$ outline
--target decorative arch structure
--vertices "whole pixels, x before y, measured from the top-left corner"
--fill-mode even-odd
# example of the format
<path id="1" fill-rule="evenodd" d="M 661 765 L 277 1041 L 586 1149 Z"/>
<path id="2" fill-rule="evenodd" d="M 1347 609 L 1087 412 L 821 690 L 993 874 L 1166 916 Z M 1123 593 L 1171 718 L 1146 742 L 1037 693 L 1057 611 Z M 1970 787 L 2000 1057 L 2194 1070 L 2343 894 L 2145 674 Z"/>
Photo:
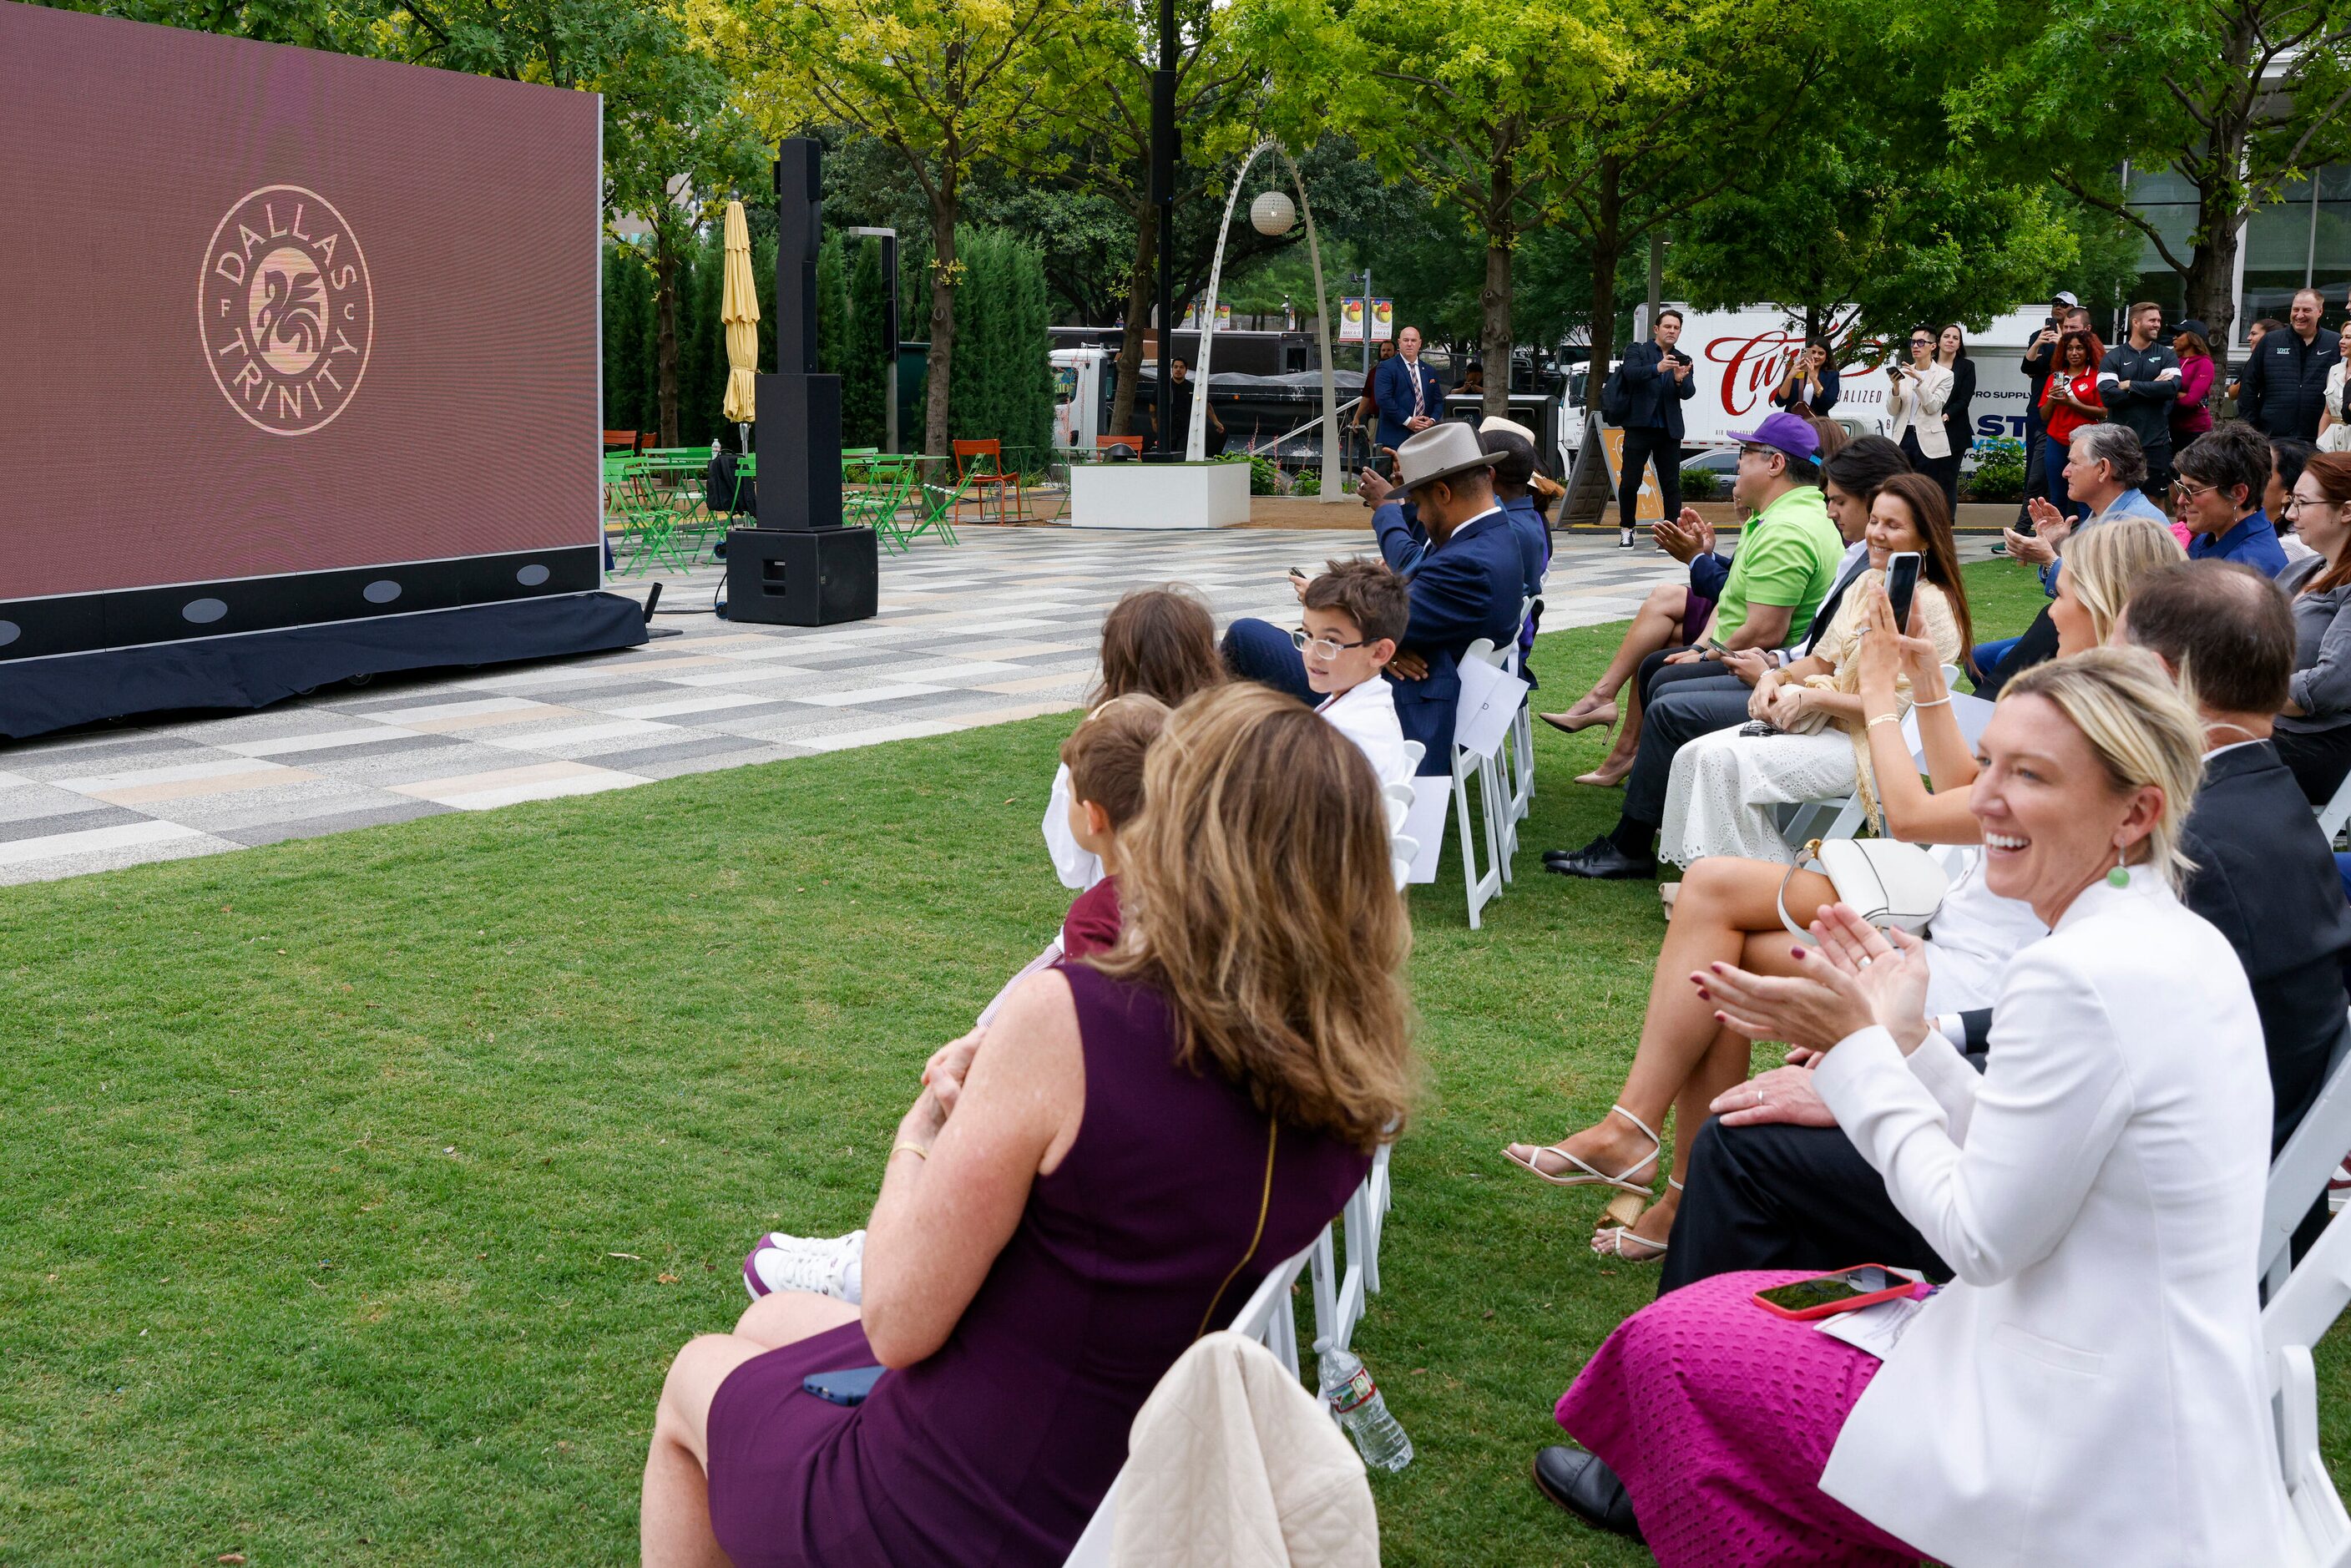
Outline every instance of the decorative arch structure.
<path id="1" fill-rule="evenodd" d="M 1342 490 L 1343 468 L 1327 292 L 1319 254 L 1319 238 L 1307 193 L 1293 160 L 1276 140 L 1268 137 L 1251 149 L 1234 178 L 1228 197 L 1200 321 L 1199 362 L 1200 393 L 1195 398 L 1186 448 L 1186 458 L 1196 463 L 1205 458 L 1208 408 L 1207 387 L 1216 325 L 1217 295 L 1226 245 L 1239 193 L 1257 157 L 1270 151 L 1278 156 L 1289 174 L 1306 228 L 1311 270 L 1314 276 L 1322 368 L 1322 437 L 1320 498 L 1328 504 L 1347 500 Z"/>

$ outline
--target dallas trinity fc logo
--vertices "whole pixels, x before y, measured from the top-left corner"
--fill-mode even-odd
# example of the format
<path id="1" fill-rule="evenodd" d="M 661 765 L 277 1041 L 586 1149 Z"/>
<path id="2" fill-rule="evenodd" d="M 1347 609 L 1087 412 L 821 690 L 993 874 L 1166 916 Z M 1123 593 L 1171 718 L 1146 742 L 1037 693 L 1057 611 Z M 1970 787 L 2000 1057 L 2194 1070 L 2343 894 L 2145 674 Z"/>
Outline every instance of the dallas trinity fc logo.
<path id="1" fill-rule="evenodd" d="M 221 219 L 206 252 L 200 287 L 200 316 L 208 361 L 219 389 L 247 422 L 274 435 L 298 435 L 321 428 L 343 412 L 358 390 L 372 344 L 372 287 L 357 239 L 332 204 L 307 188 L 282 184 L 260 187 L 239 200 Z"/>

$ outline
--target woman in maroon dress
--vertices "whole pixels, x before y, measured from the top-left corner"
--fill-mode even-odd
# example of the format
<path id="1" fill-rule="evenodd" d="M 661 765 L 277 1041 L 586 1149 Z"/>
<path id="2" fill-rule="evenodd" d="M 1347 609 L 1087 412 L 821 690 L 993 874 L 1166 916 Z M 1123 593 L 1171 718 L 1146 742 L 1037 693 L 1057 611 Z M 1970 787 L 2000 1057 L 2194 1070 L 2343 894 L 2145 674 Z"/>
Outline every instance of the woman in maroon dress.
<path id="1" fill-rule="evenodd" d="M 641 1540 L 647 1564 L 1058 1563 L 1123 1463 L 1129 1424 L 1156 1380 L 1195 1339 L 1226 1322 L 1273 1267 L 1311 1242 L 1364 1177 L 1373 1149 L 1401 1123 L 1414 1075 L 1401 972 L 1410 931 L 1392 883 L 1384 803 L 1363 754 L 1309 710 L 1263 687 L 1239 683 L 1201 694 L 1179 709 L 1146 762 L 1145 809 L 1128 831 L 1125 932 L 1111 952 L 1040 972 L 1014 995 L 991 1028 L 941 1050 L 901 1125 L 866 1231 L 862 1306 L 788 1291 L 757 1301 L 731 1333 L 695 1338 L 674 1359 L 659 1405 L 644 1482 Z M 878 1364 L 887 1368 L 862 1406 L 837 1406 L 801 1390 L 804 1376 Z"/>

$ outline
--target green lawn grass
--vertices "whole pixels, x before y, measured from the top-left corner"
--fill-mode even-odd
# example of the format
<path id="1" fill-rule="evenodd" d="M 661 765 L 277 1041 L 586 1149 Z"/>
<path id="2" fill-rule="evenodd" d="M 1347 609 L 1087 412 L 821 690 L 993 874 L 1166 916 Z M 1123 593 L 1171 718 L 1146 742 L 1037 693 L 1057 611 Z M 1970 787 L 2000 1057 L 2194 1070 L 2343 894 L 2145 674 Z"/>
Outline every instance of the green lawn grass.
<path id="1" fill-rule="evenodd" d="M 1066 904 L 1036 835 L 1054 748 L 1069 720 L 1055 718 L 6 891 L 0 916 L 0 1563 L 612 1563 L 633 1559 L 637 1480 L 655 1394 L 674 1348 L 740 1312 L 739 1255 L 763 1228 L 829 1232 L 861 1223 L 916 1071 L 1054 929 Z M 1415 893 L 1414 981 L 1429 1093 L 1398 1153 L 1384 1282 L 1357 1341 L 1418 1448 L 1410 1470 L 1375 1480 L 1390 1563 L 1638 1564 L 1646 1554 L 1567 1522 L 1525 1480 L 1556 1396 L 1611 1327 L 1654 1291 L 1654 1270 L 1593 1260 L 1583 1244 L 1600 1201 L 1515 1176 L 1496 1153 L 1511 1137 L 1557 1135 L 1605 1111 L 1628 1061 L 1662 925 L 1649 887 L 1543 876 L 1533 851 L 1583 842 L 1612 821 L 1618 795 L 1571 786 L 1603 742 L 1540 732 L 1541 785 L 1514 886 L 1469 933 L 1456 874 Z M 2025 573 L 1992 562 L 1970 570 L 1982 635 L 2020 629 L 2040 599 Z M 1553 696 L 1593 677 L 1616 630 L 1547 635 L 1534 663 Z M 2330 1413 L 2350 1394 L 2339 1354 L 2323 1360 Z"/>

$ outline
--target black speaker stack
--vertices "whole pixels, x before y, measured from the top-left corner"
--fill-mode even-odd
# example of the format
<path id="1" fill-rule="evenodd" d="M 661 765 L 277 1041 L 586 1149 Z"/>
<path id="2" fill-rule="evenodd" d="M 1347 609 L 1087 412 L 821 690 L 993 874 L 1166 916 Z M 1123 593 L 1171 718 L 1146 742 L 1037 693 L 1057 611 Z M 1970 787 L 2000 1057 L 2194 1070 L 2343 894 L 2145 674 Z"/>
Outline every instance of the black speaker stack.
<path id="1" fill-rule="evenodd" d="M 729 530 L 727 544 L 727 617 L 737 621 L 809 627 L 873 617 L 878 608 L 878 544 L 873 529 L 842 525 L 840 379 L 817 373 L 816 276 L 820 238 L 821 145 L 810 138 L 783 141 L 775 173 L 779 215 L 777 302 L 778 372 L 757 377 L 755 440 L 759 500 L 758 525 Z"/>

